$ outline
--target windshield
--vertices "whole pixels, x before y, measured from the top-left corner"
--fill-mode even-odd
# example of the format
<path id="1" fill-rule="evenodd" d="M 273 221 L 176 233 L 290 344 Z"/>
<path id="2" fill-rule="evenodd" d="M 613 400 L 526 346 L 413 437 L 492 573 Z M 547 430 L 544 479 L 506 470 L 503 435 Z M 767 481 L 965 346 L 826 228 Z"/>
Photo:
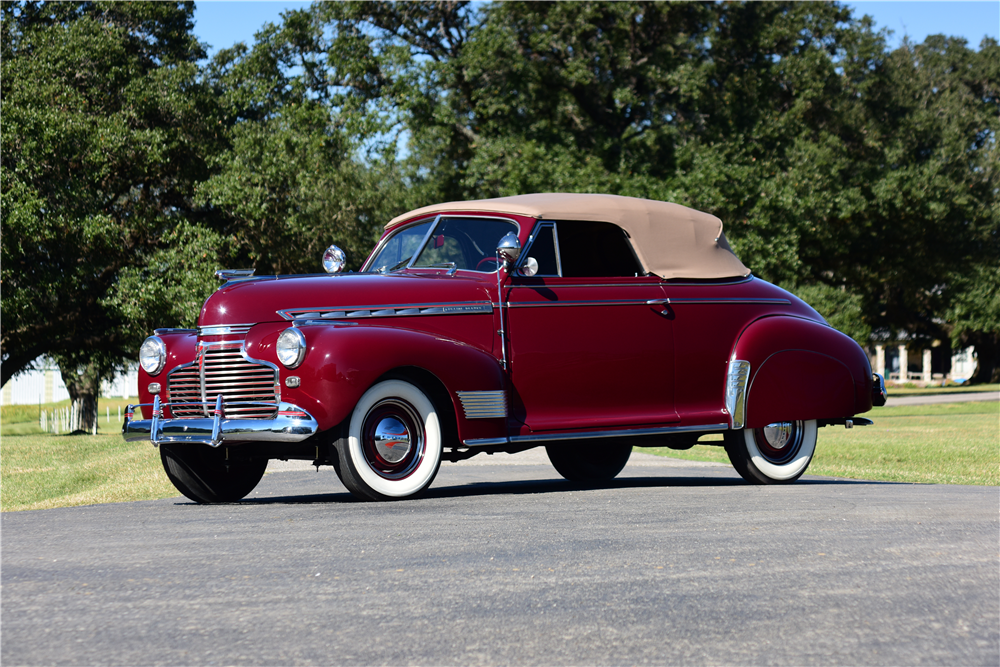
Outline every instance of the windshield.
<path id="1" fill-rule="evenodd" d="M 496 257 L 496 248 L 501 238 L 509 232 L 517 233 L 517 226 L 511 221 L 488 218 L 441 217 L 433 221 L 421 223 L 404 228 L 389 238 L 368 267 L 369 271 L 391 271 L 410 266 L 417 268 L 442 268 L 492 273 L 500 267 Z M 413 255 L 419 251 L 419 255 L 411 262 Z M 435 226 L 428 236 L 431 225 Z"/>
<path id="2" fill-rule="evenodd" d="M 442 218 L 434 229 L 412 267 L 439 267 L 490 273 L 496 271 L 499 265 L 496 258 L 496 248 L 501 238 L 509 232 L 517 233 L 517 226 L 511 221 L 487 218 L 454 218 Z"/>
<path id="3" fill-rule="evenodd" d="M 431 226 L 433 221 L 427 221 L 422 223 L 405 227 L 387 240 L 381 250 L 368 267 L 368 271 L 385 271 L 406 265 L 416 252 Z"/>

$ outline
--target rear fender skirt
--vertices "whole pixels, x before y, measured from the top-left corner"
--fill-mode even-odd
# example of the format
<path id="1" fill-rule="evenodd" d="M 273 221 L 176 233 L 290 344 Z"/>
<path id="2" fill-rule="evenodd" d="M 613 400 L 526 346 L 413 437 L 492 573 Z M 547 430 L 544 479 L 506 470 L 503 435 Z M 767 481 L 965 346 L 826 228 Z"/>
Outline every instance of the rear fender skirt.
<path id="1" fill-rule="evenodd" d="M 745 427 L 758 428 L 780 421 L 841 418 L 871 410 L 871 372 L 868 357 L 855 341 L 825 324 L 797 317 L 775 316 L 760 319 L 749 325 L 740 336 L 731 358 L 750 361 L 750 379 L 747 390 Z"/>

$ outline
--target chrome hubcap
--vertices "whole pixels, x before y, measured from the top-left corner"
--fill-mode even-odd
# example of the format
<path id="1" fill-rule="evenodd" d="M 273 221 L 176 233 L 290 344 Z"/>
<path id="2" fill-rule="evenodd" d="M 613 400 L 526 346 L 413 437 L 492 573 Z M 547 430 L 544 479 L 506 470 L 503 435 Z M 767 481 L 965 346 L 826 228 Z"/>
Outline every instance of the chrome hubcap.
<path id="1" fill-rule="evenodd" d="M 381 458 L 391 464 L 397 463 L 405 458 L 409 451 L 411 438 L 409 432 L 404 424 L 394 417 L 386 417 L 381 420 L 375 428 L 374 443 L 376 450 Z"/>
<path id="2" fill-rule="evenodd" d="M 755 429 L 754 438 L 760 453 L 767 461 L 779 465 L 787 463 L 793 460 L 801 448 L 803 436 L 803 423 L 800 421 L 772 423 L 763 428 Z"/>
<path id="3" fill-rule="evenodd" d="M 398 480 L 409 476 L 419 465 L 424 454 L 425 440 L 422 421 L 416 410 L 406 402 L 400 399 L 390 398 L 382 401 L 371 408 L 364 421 L 361 434 L 361 443 L 364 456 L 369 467 L 374 473 L 387 480 Z"/>
<path id="4" fill-rule="evenodd" d="M 779 423 L 774 423 L 767 426 L 763 429 L 765 439 L 770 446 L 776 450 L 783 450 L 791 442 L 793 433 L 793 424 L 790 422 L 783 422 Z"/>

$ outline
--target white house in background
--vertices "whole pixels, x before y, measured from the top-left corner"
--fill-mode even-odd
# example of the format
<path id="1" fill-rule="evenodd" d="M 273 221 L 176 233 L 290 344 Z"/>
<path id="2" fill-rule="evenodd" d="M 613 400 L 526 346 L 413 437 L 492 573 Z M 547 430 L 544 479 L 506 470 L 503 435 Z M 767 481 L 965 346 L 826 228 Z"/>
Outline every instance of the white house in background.
<path id="1" fill-rule="evenodd" d="M 969 379 L 975 371 L 977 363 L 971 347 L 952 351 L 950 360 L 941 353 L 945 351 L 939 341 L 934 341 L 930 347 L 919 347 L 911 341 L 899 340 L 895 345 L 879 344 L 875 345 L 875 354 L 872 360 L 873 372 L 881 374 L 887 380 L 903 382 L 914 381 L 925 383 L 939 383 L 945 381 L 961 382 Z"/>
<path id="2" fill-rule="evenodd" d="M 6 405 L 50 403 L 68 399 L 69 393 L 63 381 L 58 367 L 48 358 L 39 358 L 36 362 L 33 370 L 23 372 L 6 383 L 0 391 L 0 404 Z M 101 397 L 109 398 L 114 397 L 126 398 L 137 395 L 138 368 L 134 367 L 121 372 L 111 380 L 102 383 Z"/>

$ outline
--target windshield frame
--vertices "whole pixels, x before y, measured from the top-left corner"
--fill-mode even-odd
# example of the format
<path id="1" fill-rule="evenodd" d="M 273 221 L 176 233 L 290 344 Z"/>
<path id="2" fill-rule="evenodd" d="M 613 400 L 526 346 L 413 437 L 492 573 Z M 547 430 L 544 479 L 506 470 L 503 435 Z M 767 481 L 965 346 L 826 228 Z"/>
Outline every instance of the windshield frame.
<path id="1" fill-rule="evenodd" d="M 430 219 L 431 225 L 417 248 L 406 265 L 394 271 L 408 270 L 412 268 L 437 271 L 446 270 L 447 267 L 414 266 L 414 264 L 421 255 L 441 222 L 446 219 L 478 219 L 495 220 L 509 223 L 514 226 L 516 234 L 520 237 L 521 226 L 518 221 L 503 215 L 492 215 L 452 213 L 447 213 L 419 219 L 396 228 L 377 245 L 361 270 L 365 272 L 371 272 L 369 265 L 379 254 L 384 246 L 400 232 L 415 225 L 426 223 Z M 496 273 L 500 270 L 499 266 L 496 270 L 488 272 L 471 269 L 457 269 L 457 271 L 466 271 L 484 275 L 491 275 Z M 387 268 L 386 273 L 391 272 Z"/>

